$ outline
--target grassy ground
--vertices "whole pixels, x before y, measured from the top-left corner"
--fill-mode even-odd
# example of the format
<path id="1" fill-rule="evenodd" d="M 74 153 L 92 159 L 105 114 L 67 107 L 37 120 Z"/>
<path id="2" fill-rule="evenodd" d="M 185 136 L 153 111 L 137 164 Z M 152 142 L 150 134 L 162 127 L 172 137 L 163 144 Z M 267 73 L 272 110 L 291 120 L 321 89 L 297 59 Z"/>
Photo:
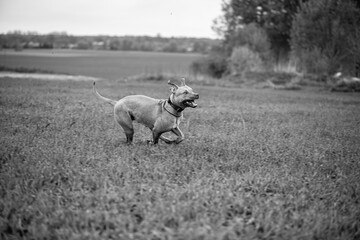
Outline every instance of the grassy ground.
<path id="1" fill-rule="evenodd" d="M 112 108 L 99 100 L 91 93 L 92 82 L 67 82 L 0 79 L 1 136 L 0 141 L 0 235 L 3 239 L 25 238 L 29 239 L 360 239 L 360 233 L 360 99 L 359 95 L 305 90 L 297 92 L 193 86 L 200 94 L 199 108 L 185 110 L 185 118 L 181 126 L 186 138 L 180 145 L 167 145 L 161 142 L 158 146 L 146 145 L 145 140 L 150 138 L 151 132 L 138 124 L 133 146 L 126 145 L 123 132 L 113 121 Z M 167 98 L 168 87 L 165 82 L 148 83 L 99 81 L 98 88 L 103 95 L 116 99 L 128 94 L 144 94 L 158 98 Z"/>

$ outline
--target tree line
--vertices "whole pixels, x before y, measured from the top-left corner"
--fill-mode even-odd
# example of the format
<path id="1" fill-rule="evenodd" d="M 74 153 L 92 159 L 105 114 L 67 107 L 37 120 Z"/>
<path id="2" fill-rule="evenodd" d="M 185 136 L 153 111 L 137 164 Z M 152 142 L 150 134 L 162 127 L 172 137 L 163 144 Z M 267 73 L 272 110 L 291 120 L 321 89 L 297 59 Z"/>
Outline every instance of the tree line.
<path id="1" fill-rule="evenodd" d="M 329 76 L 338 71 L 355 76 L 360 76 L 360 1 L 352 0 L 222 0 L 222 15 L 214 21 L 213 29 L 220 35 L 222 40 L 220 46 L 208 56 L 193 65 L 196 70 L 207 73 L 215 77 L 221 77 L 225 75 L 234 75 L 241 74 L 245 71 L 259 71 L 271 68 L 276 64 L 287 62 L 303 73 Z"/>
<path id="2" fill-rule="evenodd" d="M 220 44 L 218 40 L 203 38 L 197 38 L 175 37 L 167 38 L 159 35 L 155 37 L 145 36 L 78 36 L 70 35 L 65 32 L 55 32 L 47 34 L 39 34 L 35 32 L 28 32 L 14 31 L 4 34 L 0 34 L 0 48 L 5 49 L 11 49 L 20 50 L 29 48 L 48 49 L 81 49 L 110 50 L 137 51 L 149 51 L 172 52 L 185 52 L 208 53 L 215 45 Z"/>

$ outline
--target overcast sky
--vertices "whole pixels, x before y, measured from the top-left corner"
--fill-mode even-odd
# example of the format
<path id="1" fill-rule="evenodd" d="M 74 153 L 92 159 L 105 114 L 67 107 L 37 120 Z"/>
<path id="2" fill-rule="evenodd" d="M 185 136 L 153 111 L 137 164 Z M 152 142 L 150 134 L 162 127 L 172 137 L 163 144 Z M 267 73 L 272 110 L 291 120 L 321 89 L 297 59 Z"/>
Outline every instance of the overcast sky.
<path id="1" fill-rule="evenodd" d="M 217 38 L 216 34 L 211 28 L 214 19 L 221 15 L 221 4 L 222 0 L 0 0 L 0 33 L 6 33 L 13 30 L 30 31 L 35 31 L 39 33 L 48 33 L 56 31 L 65 31 L 69 34 L 80 35 L 146 35 L 153 36 L 160 34 L 165 37 L 177 37 L 181 36 L 196 37 L 206 37 Z"/>

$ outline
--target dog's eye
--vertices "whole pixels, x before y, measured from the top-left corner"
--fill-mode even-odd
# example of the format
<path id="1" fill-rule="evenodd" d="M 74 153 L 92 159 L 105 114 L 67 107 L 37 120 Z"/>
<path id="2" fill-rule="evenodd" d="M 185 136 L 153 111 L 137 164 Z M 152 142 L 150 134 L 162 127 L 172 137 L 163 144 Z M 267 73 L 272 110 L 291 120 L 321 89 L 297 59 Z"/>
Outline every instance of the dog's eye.
<path id="1" fill-rule="evenodd" d="M 184 94 L 188 94 L 188 91 L 186 90 L 185 89 Z"/>

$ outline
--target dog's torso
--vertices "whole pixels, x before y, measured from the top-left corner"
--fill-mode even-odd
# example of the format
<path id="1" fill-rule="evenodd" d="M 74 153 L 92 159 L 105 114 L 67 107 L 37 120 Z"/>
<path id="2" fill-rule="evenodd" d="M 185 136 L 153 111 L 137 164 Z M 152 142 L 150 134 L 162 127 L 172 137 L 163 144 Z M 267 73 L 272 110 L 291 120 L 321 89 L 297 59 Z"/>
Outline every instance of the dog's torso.
<path id="1" fill-rule="evenodd" d="M 129 114 L 132 120 L 134 120 L 142 124 L 151 129 L 156 125 L 165 132 L 175 128 L 179 125 L 180 121 L 180 117 L 173 116 L 164 109 L 164 104 L 166 104 L 166 100 L 156 99 L 142 95 L 130 95 L 121 99 L 116 103 L 114 108 L 115 114 L 123 113 Z"/>

